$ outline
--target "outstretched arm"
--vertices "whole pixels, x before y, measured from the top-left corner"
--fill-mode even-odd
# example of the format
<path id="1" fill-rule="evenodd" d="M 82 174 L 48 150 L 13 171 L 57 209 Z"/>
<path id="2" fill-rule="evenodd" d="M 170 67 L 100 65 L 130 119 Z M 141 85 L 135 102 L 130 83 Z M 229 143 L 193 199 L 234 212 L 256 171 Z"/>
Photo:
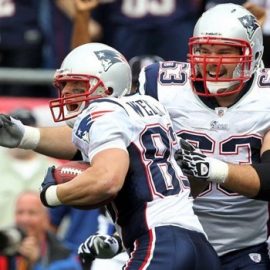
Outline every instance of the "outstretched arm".
<path id="1" fill-rule="evenodd" d="M 72 129 L 67 126 L 55 127 L 39 128 L 27 126 L 22 124 L 22 122 L 4 114 L 0 114 L 0 146 L 11 148 L 31 149 L 39 153 L 50 156 L 55 158 L 66 159 L 72 159 L 78 149 L 73 145 L 71 140 L 72 134 Z"/>
<path id="2" fill-rule="evenodd" d="M 194 180 L 202 180 L 214 182 L 220 184 L 226 188 L 245 196 L 257 199 L 269 201 L 270 199 L 270 181 L 268 181 L 268 177 L 270 174 L 270 130 L 266 136 L 265 136 L 261 150 L 261 163 L 257 164 L 244 165 L 232 164 L 226 163 L 217 159 L 205 156 L 204 154 L 196 152 L 197 151 L 182 148 L 178 151 L 176 153 L 175 157 L 179 166 L 180 166 L 185 175 Z"/>
<path id="3" fill-rule="evenodd" d="M 228 175 L 225 181 L 222 185 L 227 188 L 246 196 L 249 197 L 262 200 L 270 201 L 270 183 L 269 179 L 270 171 L 270 131 L 268 131 L 264 138 L 261 149 L 261 162 L 257 164 L 245 165 L 240 165 L 228 164 L 229 168 Z"/>
<path id="4" fill-rule="evenodd" d="M 74 157 L 77 151 L 77 149 L 72 142 L 72 129 L 69 127 L 65 125 L 66 126 L 56 127 L 39 128 L 40 134 L 40 138 L 39 142 L 37 146 L 34 150 L 42 154 L 56 158 L 70 160 Z"/>

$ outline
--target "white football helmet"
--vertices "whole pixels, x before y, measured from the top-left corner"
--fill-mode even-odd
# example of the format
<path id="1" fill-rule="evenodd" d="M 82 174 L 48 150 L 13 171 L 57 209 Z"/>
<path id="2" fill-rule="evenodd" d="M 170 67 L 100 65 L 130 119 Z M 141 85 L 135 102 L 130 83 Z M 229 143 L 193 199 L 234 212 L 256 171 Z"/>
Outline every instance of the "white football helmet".
<path id="1" fill-rule="evenodd" d="M 56 123 L 64 120 L 68 120 L 67 122 L 69 125 L 69 119 L 76 117 L 84 109 L 88 106 L 90 100 L 108 96 L 119 97 L 129 93 L 131 89 L 131 70 L 129 64 L 122 54 L 113 48 L 104 44 L 98 43 L 88 43 L 80 46 L 71 51 L 65 58 L 60 68 L 56 70 L 54 77 L 54 85 L 57 89 L 59 93 L 59 98 L 50 101 L 50 107 L 53 118 Z M 62 91 L 67 81 L 83 81 L 88 83 L 88 89 L 83 93 L 70 95 L 67 97 L 62 96 Z"/>
<path id="2" fill-rule="evenodd" d="M 233 94 L 238 92 L 242 89 L 245 82 L 250 79 L 252 75 L 262 63 L 263 46 L 262 29 L 254 16 L 241 5 L 231 4 L 219 4 L 205 12 L 199 19 L 195 26 L 193 36 L 189 42 L 189 52 L 188 57 L 191 67 L 191 80 L 193 84 L 194 91 L 199 95 L 206 96 L 221 96 Z M 240 55 L 221 55 L 200 54 L 200 46 L 205 45 L 222 45 L 231 46 L 235 48 L 239 48 Z M 225 78 L 219 77 L 219 72 L 225 63 L 228 64 L 236 64 L 232 78 Z M 210 64 L 215 65 L 217 71 L 215 76 L 207 76 L 207 68 Z M 203 81 L 203 90 L 196 89 L 194 83 Z M 218 89 L 227 89 L 219 94 Z"/>

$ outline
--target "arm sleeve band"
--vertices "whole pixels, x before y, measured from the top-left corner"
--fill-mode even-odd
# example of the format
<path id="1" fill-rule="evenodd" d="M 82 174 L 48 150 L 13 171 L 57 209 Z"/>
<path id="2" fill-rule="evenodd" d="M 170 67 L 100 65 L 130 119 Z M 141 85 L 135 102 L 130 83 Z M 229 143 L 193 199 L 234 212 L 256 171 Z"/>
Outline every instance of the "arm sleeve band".
<path id="1" fill-rule="evenodd" d="M 29 126 L 25 126 L 25 131 L 22 139 L 19 145 L 18 144 L 18 148 L 26 149 L 30 149 L 32 150 L 36 149 L 37 146 L 40 140 L 40 132 L 39 128 Z"/>
<path id="2" fill-rule="evenodd" d="M 256 171 L 259 177 L 260 181 L 260 189 L 258 193 L 254 198 L 255 199 L 267 201 L 270 201 L 270 150 L 268 150 L 264 152 L 261 157 L 261 162 L 263 163 L 256 164 L 252 164 L 252 166 Z"/>

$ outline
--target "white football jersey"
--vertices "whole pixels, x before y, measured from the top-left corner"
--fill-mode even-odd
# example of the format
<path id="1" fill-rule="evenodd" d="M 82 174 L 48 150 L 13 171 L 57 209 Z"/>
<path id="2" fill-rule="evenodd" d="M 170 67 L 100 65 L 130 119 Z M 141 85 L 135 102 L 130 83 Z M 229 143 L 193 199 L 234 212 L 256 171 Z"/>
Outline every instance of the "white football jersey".
<path id="1" fill-rule="evenodd" d="M 90 103 L 89 107 L 78 116 L 73 129 L 73 142 L 84 155 L 89 157 L 89 162 L 99 152 L 105 149 L 118 148 L 128 151 L 130 159 L 130 167 L 123 187 L 111 204 L 107 207 L 122 237 L 126 247 L 130 247 L 138 236 L 154 227 L 166 225 L 174 225 L 203 233 L 202 227 L 193 211 L 193 200 L 190 196 L 190 189 L 188 180 L 182 173 L 173 156 L 178 146 L 175 133 L 173 132 L 170 118 L 164 107 L 154 99 L 148 96 L 134 95 L 119 99 L 111 98 L 98 99 Z"/>
<path id="2" fill-rule="evenodd" d="M 233 164 L 247 164 L 260 162 L 260 150 L 265 133 L 270 129 L 270 70 L 264 69 L 258 71 L 247 93 L 230 108 L 218 107 L 212 109 L 203 102 L 193 91 L 189 81 L 189 64 L 176 62 L 165 62 L 160 64 L 155 64 L 143 69 L 140 75 L 140 92 L 155 97 L 166 107 L 171 117 L 174 129 L 179 136 L 191 142 L 201 149 L 204 154 Z M 194 200 L 194 209 L 199 218 L 210 241 L 219 255 L 265 242 L 267 238 L 268 202 L 250 199 L 226 189 L 215 183 L 209 183 L 208 187 Z"/>

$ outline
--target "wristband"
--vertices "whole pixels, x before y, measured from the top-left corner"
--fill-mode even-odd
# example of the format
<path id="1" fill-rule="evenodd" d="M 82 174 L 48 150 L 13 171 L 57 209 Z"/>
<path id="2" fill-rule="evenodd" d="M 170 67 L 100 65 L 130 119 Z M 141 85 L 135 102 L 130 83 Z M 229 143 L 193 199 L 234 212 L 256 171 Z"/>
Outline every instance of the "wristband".
<path id="1" fill-rule="evenodd" d="M 228 164 L 224 162 L 214 158 L 207 158 L 208 163 L 212 165 L 210 165 L 209 179 L 207 180 L 212 181 L 213 181 L 219 184 L 225 183 L 226 180 L 228 176 L 229 171 L 229 167 Z"/>
<path id="2" fill-rule="evenodd" d="M 57 192 L 57 185 L 53 185 L 49 186 L 45 192 L 45 197 L 46 201 L 49 206 L 58 206 L 62 204 L 60 200 L 58 199 Z"/>
<path id="3" fill-rule="evenodd" d="M 18 144 L 18 148 L 27 149 L 29 149 L 34 150 L 37 146 L 40 140 L 40 132 L 39 128 L 32 127 L 28 126 L 25 126 L 25 131 L 22 139 L 19 145 Z"/>

